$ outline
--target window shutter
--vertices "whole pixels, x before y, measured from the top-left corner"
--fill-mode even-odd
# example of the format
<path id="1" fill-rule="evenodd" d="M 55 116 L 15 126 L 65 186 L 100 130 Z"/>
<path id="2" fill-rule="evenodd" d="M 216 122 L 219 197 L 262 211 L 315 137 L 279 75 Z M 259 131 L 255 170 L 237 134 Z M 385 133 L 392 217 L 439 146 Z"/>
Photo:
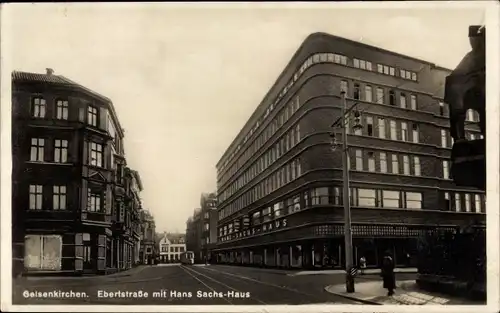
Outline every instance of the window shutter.
<path id="1" fill-rule="evenodd" d="M 40 269 L 41 265 L 42 247 L 42 237 L 38 235 L 27 235 L 25 238 L 25 247 L 24 264 L 25 268 L 30 269 Z"/>
<path id="2" fill-rule="evenodd" d="M 57 235 L 49 235 L 43 237 L 42 265 L 42 269 L 55 270 L 60 270 L 62 266 L 62 258 L 61 254 L 62 248 L 62 237 Z"/>
<path id="3" fill-rule="evenodd" d="M 105 108 L 99 108 L 99 128 L 107 132 L 108 130 L 108 124 L 107 109 Z"/>
<path id="4" fill-rule="evenodd" d="M 77 114 L 76 107 L 80 105 L 78 105 L 78 99 L 74 97 L 69 97 L 67 98 L 68 104 L 68 119 L 69 121 L 73 121 L 77 120 L 77 119 L 76 112 Z M 54 114 L 57 114 L 57 105 L 54 106 L 54 107 L 56 111 Z"/>
<path id="5" fill-rule="evenodd" d="M 98 270 L 104 270 L 106 265 L 105 260 L 106 262 L 106 236 L 104 235 L 99 235 L 98 238 L 98 257 L 97 264 Z"/>
<path id="6" fill-rule="evenodd" d="M 78 121 L 84 123 L 86 122 L 86 107 L 79 107 Z"/>
<path id="7" fill-rule="evenodd" d="M 76 234 L 75 235 L 75 270 L 79 271 L 83 270 L 83 235 L 82 233 L 78 233 Z"/>

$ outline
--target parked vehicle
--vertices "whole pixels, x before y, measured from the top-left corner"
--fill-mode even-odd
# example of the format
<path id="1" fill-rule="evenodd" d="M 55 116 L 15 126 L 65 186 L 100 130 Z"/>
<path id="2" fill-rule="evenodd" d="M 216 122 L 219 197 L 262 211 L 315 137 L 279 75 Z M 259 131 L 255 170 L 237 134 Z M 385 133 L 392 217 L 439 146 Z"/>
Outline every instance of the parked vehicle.
<path id="1" fill-rule="evenodd" d="M 189 265 L 193 265 L 194 263 L 194 254 L 192 251 L 189 251 L 182 253 L 180 257 L 181 263 L 182 264 Z"/>

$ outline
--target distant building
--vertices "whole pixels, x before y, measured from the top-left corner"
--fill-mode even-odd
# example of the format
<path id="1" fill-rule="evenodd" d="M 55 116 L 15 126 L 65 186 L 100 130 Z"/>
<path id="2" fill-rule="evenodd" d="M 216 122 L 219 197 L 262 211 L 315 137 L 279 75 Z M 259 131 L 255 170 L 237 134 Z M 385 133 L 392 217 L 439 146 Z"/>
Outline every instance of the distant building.
<path id="1" fill-rule="evenodd" d="M 172 234 L 164 233 L 163 237 L 159 240 L 159 262 L 164 263 L 175 263 L 180 262 L 180 255 L 186 251 L 185 235 L 181 234 Z"/>
<path id="2" fill-rule="evenodd" d="M 201 250 L 202 254 L 201 259 L 203 261 L 215 261 L 216 257 L 212 255 L 211 251 L 216 247 L 217 241 L 217 223 L 218 219 L 217 206 L 217 197 L 215 193 L 211 193 L 209 194 L 203 194 L 200 201 L 201 209 L 202 232 L 201 241 Z"/>
<path id="3" fill-rule="evenodd" d="M 132 220 L 124 225 L 119 215 L 136 216 L 141 207 L 127 205 L 128 198 L 135 197 L 125 188 L 124 171 L 125 166 L 124 133 L 111 100 L 61 75 L 56 75 L 52 69 L 43 74 L 14 71 L 12 75 L 12 229 L 13 275 L 35 273 L 104 274 L 131 268 L 131 248 L 138 236 L 137 228 Z"/>
<path id="4" fill-rule="evenodd" d="M 140 193 L 143 189 L 142 182 L 138 172 L 127 167 L 124 170 L 123 178 L 125 190 L 125 200 L 121 205 L 116 207 L 116 217 L 117 221 L 114 226 L 114 233 L 123 236 L 119 244 L 123 245 L 119 248 L 123 256 L 121 259 L 121 267 L 130 268 L 131 266 L 140 262 L 141 230 L 141 215 L 142 205 L 140 197 Z"/>
<path id="5" fill-rule="evenodd" d="M 201 194 L 200 203 L 201 208 L 195 210 L 193 216 L 189 218 L 186 224 L 186 236 L 187 250 L 194 252 L 195 260 L 196 263 L 201 263 L 212 260 L 211 251 L 215 246 L 217 241 L 217 198 L 215 193 L 208 194 Z"/>
<path id="6" fill-rule="evenodd" d="M 155 240 L 156 228 L 155 222 L 153 217 L 149 211 L 144 211 L 144 209 L 141 213 L 141 234 L 140 259 L 140 264 L 153 264 L 156 257 L 156 244 Z"/>
<path id="7" fill-rule="evenodd" d="M 187 251 L 190 251 L 194 253 L 194 259 L 195 263 L 200 263 L 202 258 L 201 249 L 202 228 L 201 221 L 201 209 L 197 208 L 199 209 L 195 209 L 192 217 L 190 217 L 186 223 L 186 247 Z"/>

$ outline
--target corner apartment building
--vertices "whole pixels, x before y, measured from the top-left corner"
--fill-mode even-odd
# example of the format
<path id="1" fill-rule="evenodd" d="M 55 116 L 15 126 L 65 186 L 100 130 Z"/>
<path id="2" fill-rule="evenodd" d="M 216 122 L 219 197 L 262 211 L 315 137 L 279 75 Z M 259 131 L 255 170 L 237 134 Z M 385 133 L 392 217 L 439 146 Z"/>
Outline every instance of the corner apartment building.
<path id="1" fill-rule="evenodd" d="M 417 238 L 424 232 L 439 229 L 451 231 L 474 222 L 485 222 L 485 205 L 483 191 L 456 187 L 450 178 L 450 156 L 452 143 L 449 133 L 448 107 L 443 101 L 444 79 L 451 71 L 429 62 L 324 33 L 314 33 L 305 40 L 262 101 L 217 164 L 218 204 L 218 228 L 217 257 L 219 262 L 276 267 L 344 267 L 342 172 L 342 157 L 340 149 L 332 151 L 329 134 L 333 123 L 340 115 L 341 104 L 340 90 L 346 90 L 348 107 L 357 104 L 363 129 L 353 130 L 354 120 L 347 119 L 349 155 L 351 215 L 355 261 L 364 255 L 369 266 L 378 266 L 385 250 L 393 251 L 397 265 L 409 265 L 417 249 Z M 467 128 L 470 138 L 478 137 L 477 115 L 469 110 Z"/>
<path id="2" fill-rule="evenodd" d="M 125 259 L 120 235 L 113 232 L 113 224 L 117 222 L 117 210 L 130 211 L 120 194 L 124 192 L 120 178 L 126 165 L 123 144 L 124 134 L 111 100 L 61 75 L 55 75 L 51 68 L 45 74 L 21 72 L 12 72 L 12 154 L 13 158 L 12 181 L 12 208 L 13 274 L 36 273 L 80 274 L 85 273 L 104 274 L 121 269 L 120 260 Z"/>

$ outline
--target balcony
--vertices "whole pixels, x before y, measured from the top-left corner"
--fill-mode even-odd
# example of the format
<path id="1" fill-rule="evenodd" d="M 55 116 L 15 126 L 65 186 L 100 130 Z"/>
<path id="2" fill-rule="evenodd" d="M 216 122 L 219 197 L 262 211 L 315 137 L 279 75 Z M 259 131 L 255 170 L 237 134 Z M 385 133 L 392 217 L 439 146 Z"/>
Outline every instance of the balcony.
<path id="1" fill-rule="evenodd" d="M 125 197 L 126 195 L 126 190 L 121 186 L 117 186 L 119 185 L 115 186 L 115 195 L 121 197 Z"/>
<path id="2" fill-rule="evenodd" d="M 81 215 L 81 220 L 84 221 L 94 222 L 101 223 L 111 224 L 112 216 L 110 215 L 106 215 L 105 213 L 91 212 L 82 212 Z"/>

